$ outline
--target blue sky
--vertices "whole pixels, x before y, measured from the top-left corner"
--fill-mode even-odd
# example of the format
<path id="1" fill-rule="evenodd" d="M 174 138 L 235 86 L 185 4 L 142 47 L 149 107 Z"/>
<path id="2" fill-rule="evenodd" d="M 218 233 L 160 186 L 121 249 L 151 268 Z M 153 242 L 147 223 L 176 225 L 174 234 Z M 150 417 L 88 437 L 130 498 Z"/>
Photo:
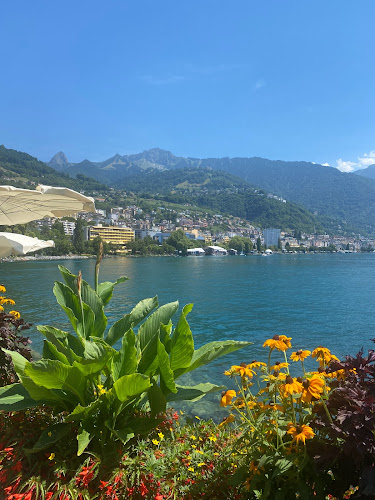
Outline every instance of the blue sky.
<path id="1" fill-rule="evenodd" d="M 304 160 L 329 164 L 348 171 L 375 163 L 375 93 L 374 36 L 375 2 L 371 0 L 356 2 L 317 0 L 239 0 L 232 2 L 217 0 L 133 0 L 79 0 L 58 2 L 20 0 L 3 3 L 0 24 L 1 77 L 0 82 L 0 144 L 27 152 L 45 161 L 62 149 L 73 162 L 87 158 L 98 162 L 117 153 L 129 155 L 155 146 L 169 150 L 177 155 L 197 157 L 254 156 L 286 160 Z"/>

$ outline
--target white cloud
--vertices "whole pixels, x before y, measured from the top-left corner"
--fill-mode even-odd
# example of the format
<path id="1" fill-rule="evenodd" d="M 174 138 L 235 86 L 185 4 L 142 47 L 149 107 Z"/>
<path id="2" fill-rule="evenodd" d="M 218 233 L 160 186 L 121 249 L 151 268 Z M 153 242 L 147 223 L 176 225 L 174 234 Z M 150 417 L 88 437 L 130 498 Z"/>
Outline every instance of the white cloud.
<path id="1" fill-rule="evenodd" d="M 375 163 L 375 149 L 369 152 L 371 153 L 366 153 L 362 156 L 358 157 L 356 162 L 350 161 L 345 161 L 341 159 L 336 160 L 336 168 L 343 172 L 352 172 L 357 170 L 366 168 L 371 165 Z"/>
<path id="2" fill-rule="evenodd" d="M 330 167 L 330 164 L 328 163 L 323 163 L 322 166 L 325 166 Z"/>

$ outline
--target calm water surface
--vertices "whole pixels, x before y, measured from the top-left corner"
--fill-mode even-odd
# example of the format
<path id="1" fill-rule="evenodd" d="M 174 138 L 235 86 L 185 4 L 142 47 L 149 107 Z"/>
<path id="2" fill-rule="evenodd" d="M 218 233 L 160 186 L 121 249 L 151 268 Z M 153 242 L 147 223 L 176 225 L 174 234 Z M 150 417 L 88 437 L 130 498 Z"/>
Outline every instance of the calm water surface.
<path id="1" fill-rule="evenodd" d="M 140 299 L 157 295 L 161 304 L 178 299 L 181 305 L 194 302 L 194 307 L 188 319 L 195 339 L 196 347 L 214 340 L 234 339 L 252 341 L 254 345 L 225 357 L 188 376 L 186 383 L 206 381 L 229 384 L 222 372 L 232 364 L 264 358 L 263 341 L 276 333 L 291 336 L 293 348 L 312 349 L 320 344 L 328 347 L 339 357 L 357 352 L 362 346 L 366 349 L 373 347 L 375 308 L 375 254 L 316 254 L 312 255 L 285 255 L 237 257 L 141 258 L 110 258 L 102 261 L 100 281 L 113 280 L 122 275 L 128 276 L 130 280 L 116 287 L 113 300 L 106 309 L 110 324 L 131 309 Z M 60 279 L 57 263 L 64 265 L 76 274 L 81 269 L 85 280 L 92 282 L 95 260 L 67 260 L 11 263 L 0 263 L 0 281 L 6 286 L 8 296 L 14 298 L 24 318 L 35 324 L 49 324 L 71 330 L 52 293 L 54 281 Z M 194 411 L 204 415 L 216 413 L 218 397 L 212 396 L 194 404 Z M 42 338 L 34 327 L 30 332 L 34 349 L 41 350 Z"/>

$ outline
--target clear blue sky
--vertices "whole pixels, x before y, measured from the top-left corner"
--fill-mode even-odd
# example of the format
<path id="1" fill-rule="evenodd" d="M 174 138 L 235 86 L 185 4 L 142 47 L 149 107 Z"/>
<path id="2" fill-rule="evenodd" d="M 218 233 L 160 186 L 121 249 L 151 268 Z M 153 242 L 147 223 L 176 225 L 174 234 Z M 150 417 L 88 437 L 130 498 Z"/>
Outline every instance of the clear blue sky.
<path id="1" fill-rule="evenodd" d="M 159 0 L 86 0 L 42 1 L 19 0 L 2 3 L 0 22 L 0 142 L 7 147 L 23 150 L 45 161 L 62 149 L 73 162 L 87 158 L 98 162 L 116 153 L 129 154 L 153 147 L 167 149 L 178 155 L 200 157 L 240 156 L 260 156 L 272 159 L 305 160 L 335 165 L 342 158 L 341 169 L 348 170 L 375 163 L 375 39 L 374 35 L 375 1 L 303 0 Z"/>

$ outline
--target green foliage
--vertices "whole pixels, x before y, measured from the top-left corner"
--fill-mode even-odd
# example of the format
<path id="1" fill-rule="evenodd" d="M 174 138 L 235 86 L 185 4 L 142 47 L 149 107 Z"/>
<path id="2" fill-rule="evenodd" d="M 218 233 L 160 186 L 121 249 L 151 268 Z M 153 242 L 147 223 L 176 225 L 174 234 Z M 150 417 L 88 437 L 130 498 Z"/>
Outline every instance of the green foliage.
<path id="1" fill-rule="evenodd" d="M 42 360 L 30 363 L 21 354 L 5 350 L 11 356 L 20 384 L 6 387 L 0 393 L 0 410 L 9 411 L 44 404 L 52 406 L 56 412 L 65 412 L 61 423 L 78 429 L 78 455 L 87 449 L 100 453 L 108 453 L 116 440 L 125 444 L 136 435 L 158 424 L 157 418 L 138 427 L 136 412 L 149 407 L 153 417 L 166 410 L 168 400 L 196 400 L 208 393 L 223 389 L 211 383 L 190 387 L 179 387 L 176 383 L 177 378 L 225 354 L 247 346 L 250 342 L 223 341 L 210 343 L 195 351 L 192 333 L 186 319 L 193 305 L 185 306 L 174 330 L 171 321 L 178 308 L 178 301 L 158 307 L 157 297 L 143 300 L 135 306 L 131 312 L 113 324 L 107 332 L 107 320 L 104 310 L 110 299 L 114 286 L 125 279 L 99 284 L 96 292 L 80 275 L 76 276 L 63 266 L 58 266 L 65 282 L 55 282 L 54 292 L 57 301 L 66 313 L 75 331 L 74 335 L 49 326 L 38 326 L 39 331 L 45 336 Z M 39 450 L 42 443 L 47 442 L 44 434 L 34 452 Z M 121 339 L 121 345 L 117 350 L 114 346 Z M 133 329 L 140 324 L 137 333 Z"/>
<path id="2" fill-rule="evenodd" d="M 85 224 L 84 223 L 83 219 L 79 218 L 76 220 L 75 227 L 73 233 L 72 242 L 74 250 L 76 253 L 81 254 L 83 253 L 85 248 L 84 229 Z"/>

